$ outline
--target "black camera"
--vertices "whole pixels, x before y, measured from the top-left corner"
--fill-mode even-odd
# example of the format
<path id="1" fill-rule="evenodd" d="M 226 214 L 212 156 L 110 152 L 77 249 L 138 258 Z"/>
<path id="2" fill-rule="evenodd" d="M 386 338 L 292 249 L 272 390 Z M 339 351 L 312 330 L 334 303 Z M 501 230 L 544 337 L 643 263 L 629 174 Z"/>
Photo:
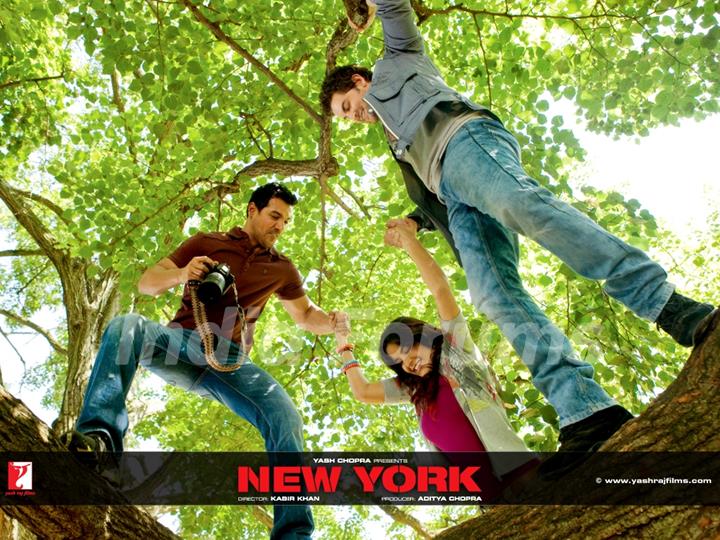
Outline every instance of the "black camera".
<path id="1" fill-rule="evenodd" d="M 203 304 L 207 304 L 216 301 L 225 294 L 232 284 L 234 280 L 234 278 L 227 263 L 217 263 L 208 273 L 198 287 L 197 292 L 198 297 Z"/>

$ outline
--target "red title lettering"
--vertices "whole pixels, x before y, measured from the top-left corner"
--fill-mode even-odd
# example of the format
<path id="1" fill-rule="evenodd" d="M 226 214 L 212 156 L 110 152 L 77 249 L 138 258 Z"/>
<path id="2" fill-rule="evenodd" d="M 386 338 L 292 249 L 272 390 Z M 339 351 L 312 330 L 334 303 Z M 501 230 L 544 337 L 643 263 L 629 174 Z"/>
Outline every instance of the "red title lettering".
<path id="1" fill-rule="evenodd" d="M 416 468 L 404 465 L 395 465 L 390 467 L 376 466 L 369 469 L 359 466 L 352 468 L 361 483 L 363 491 L 367 493 L 373 492 L 379 479 L 383 488 L 387 491 L 394 493 L 406 493 L 410 491 L 428 492 L 432 487 L 438 492 L 454 493 L 463 490 L 476 493 L 481 492 L 481 488 L 472 477 L 481 468 L 477 466 L 466 467 L 452 466 L 447 467 L 439 466 L 420 466 Z"/>
<path id="2" fill-rule="evenodd" d="M 251 466 L 238 466 L 238 492 L 243 493 L 249 492 L 251 488 L 257 492 L 268 492 L 273 491 L 279 493 L 301 493 L 304 485 L 306 492 L 335 492 L 342 472 L 340 466 L 326 467 L 294 466 L 260 466 L 256 472 Z"/>

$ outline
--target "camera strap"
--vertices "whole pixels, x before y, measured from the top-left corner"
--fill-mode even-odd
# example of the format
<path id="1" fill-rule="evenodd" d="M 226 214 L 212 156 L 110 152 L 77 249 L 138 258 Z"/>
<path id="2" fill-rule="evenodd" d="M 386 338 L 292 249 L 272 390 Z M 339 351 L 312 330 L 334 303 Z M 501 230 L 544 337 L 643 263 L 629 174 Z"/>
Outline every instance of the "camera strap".
<path id="1" fill-rule="evenodd" d="M 215 349 L 214 335 L 210 327 L 207 317 L 205 306 L 199 299 L 197 295 L 197 289 L 200 282 L 195 280 L 187 282 L 190 294 L 194 320 L 195 320 L 196 328 L 200 337 L 205 358 L 209 366 L 217 371 L 224 372 L 231 372 L 240 368 L 243 363 L 231 364 L 223 364 L 219 362 L 215 356 L 214 347 Z M 246 319 L 244 310 L 239 302 L 237 290 L 233 281 L 232 286 L 238 313 L 240 319 L 241 339 L 240 347 L 241 349 L 241 354 L 244 354 L 244 347 L 246 327 Z"/>

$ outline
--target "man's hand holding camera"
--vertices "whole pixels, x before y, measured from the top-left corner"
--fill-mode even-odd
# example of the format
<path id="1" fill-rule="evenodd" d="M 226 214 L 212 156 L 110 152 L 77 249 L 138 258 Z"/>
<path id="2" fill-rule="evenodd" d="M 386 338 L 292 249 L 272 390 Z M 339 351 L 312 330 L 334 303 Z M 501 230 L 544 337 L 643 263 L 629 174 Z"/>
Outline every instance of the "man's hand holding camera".
<path id="1" fill-rule="evenodd" d="M 201 280 L 211 268 L 212 268 L 219 263 L 206 256 L 197 256 L 192 258 L 188 264 L 181 269 L 180 276 L 181 283 L 193 280 Z"/>

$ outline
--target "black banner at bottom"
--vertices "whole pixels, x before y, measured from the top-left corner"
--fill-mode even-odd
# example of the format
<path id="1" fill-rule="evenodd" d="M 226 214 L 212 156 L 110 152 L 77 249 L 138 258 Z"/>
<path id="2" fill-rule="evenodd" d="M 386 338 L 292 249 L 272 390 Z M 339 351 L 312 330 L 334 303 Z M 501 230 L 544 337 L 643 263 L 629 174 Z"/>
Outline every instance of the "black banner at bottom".
<path id="1" fill-rule="evenodd" d="M 720 505 L 720 453 L 594 453 L 580 465 L 571 466 L 575 456 L 565 453 L 559 467 L 549 473 L 538 465 L 553 454 L 502 454 L 406 452 L 382 453 L 191 453 L 127 452 L 121 455 L 104 455 L 94 473 L 90 463 L 81 464 L 74 455 L 67 453 L 2 453 L 8 467 L 0 467 L 4 489 L 0 505 L 208 505 L 263 504 L 357 505 L 380 504 L 414 505 L 453 504 L 610 505 Z M 491 469 L 508 472 L 500 479 L 493 473 Z"/>

